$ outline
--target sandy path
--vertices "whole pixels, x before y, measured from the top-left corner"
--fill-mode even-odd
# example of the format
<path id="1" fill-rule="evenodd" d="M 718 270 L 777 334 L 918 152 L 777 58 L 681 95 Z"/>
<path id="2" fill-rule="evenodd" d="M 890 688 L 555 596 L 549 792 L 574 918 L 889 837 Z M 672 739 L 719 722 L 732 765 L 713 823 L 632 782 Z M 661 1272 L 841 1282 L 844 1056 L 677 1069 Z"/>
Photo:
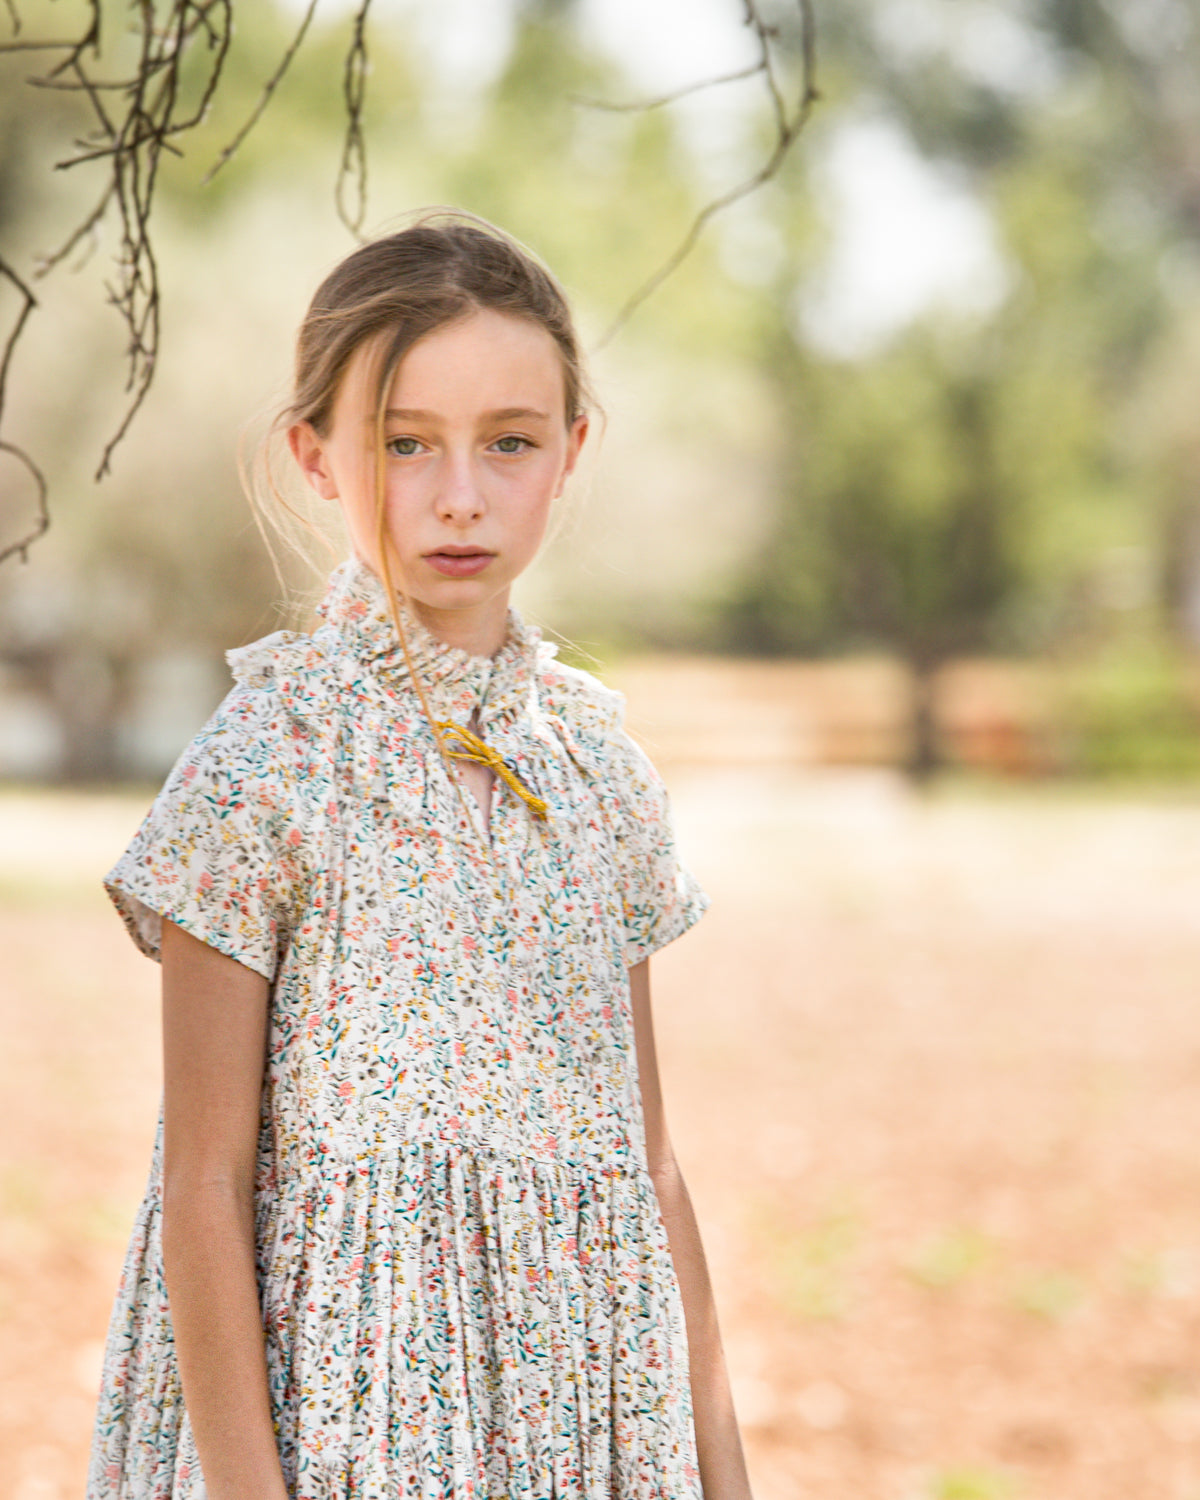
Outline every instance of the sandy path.
<path id="1" fill-rule="evenodd" d="M 1025 1500 L 1198 1500 L 1200 1463 L 1200 803 L 1007 793 L 915 800 L 889 775 L 673 774 L 683 847 L 715 900 L 697 931 L 656 959 L 660 1046 L 676 1143 L 705 1227 L 760 1500 Z M 127 1226 L 143 1180 L 157 1099 L 156 970 L 137 955 L 95 889 L 95 878 L 132 828 L 144 798 L 0 798 L 0 1099 L 0 1497 L 59 1500 L 80 1494 L 98 1355 Z"/>

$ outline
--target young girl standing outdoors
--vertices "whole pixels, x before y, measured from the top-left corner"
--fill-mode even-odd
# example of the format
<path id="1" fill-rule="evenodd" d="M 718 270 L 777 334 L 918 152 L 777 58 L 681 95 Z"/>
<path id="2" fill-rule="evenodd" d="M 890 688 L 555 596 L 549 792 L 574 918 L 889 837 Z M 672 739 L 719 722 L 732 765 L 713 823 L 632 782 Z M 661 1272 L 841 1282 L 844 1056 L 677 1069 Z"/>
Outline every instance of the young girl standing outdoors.
<path id="1" fill-rule="evenodd" d="M 622 729 L 620 699 L 587 674 L 562 665 L 509 605 L 510 585 L 532 559 L 589 427 L 575 334 L 559 286 L 527 253 L 489 225 L 440 216 L 359 248 L 319 288 L 299 334 L 294 400 L 280 422 L 304 479 L 343 512 L 354 555 L 334 573 L 313 635 L 278 633 L 230 655 L 238 684 L 184 754 L 107 886 L 138 944 L 163 964 L 164 1123 L 110 1326 L 88 1500 L 394 1500 L 744 1500 L 749 1494 L 702 1250 L 663 1119 L 651 1023 L 648 957 L 698 918 L 706 900 L 677 860 L 663 785 Z"/>

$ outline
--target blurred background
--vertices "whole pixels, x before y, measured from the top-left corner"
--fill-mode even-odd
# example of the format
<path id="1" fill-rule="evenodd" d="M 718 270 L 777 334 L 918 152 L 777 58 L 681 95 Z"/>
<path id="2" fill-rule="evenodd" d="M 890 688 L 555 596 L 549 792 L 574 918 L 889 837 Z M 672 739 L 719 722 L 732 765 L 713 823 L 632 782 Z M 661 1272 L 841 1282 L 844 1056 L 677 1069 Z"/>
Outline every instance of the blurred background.
<path id="1" fill-rule="evenodd" d="M 818 0 L 820 105 L 775 179 L 715 219 L 690 256 L 592 360 L 606 430 L 520 603 L 572 656 L 627 691 L 630 718 L 672 785 L 685 853 L 716 900 L 710 917 L 659 961 L 660 1040 L 678 1145 L 706 1231 L 759 1498 L 860 1495 L 865 1500 L 1200 1500 L 1200 1014 L 1200 795 L 1200 2 L 1183 0 Z M 330 557 L 270 559 L 243 495 L 236 462 L 286 391 L 292 335 L 315 284 L 353 242 L 334 212 L 349 9 L 326 0 L 262 120 L 212 183 L 202 181 L 294 34 L 302 5 L 241 5 L 234 47 L 211 113 L 162 169 L 154 229 L 163 288 L 161 352 L 149 398 L 99 486 L 91 476 L 124 407 L 123 330 L 105 300 L 116 246 L 109 228 L 46 279 L 10 375 L 4 430 L 46 468 L 54 523 L 27 558 L 0 566 L 0 1495 L 47 1500 L 79 1493 L 108 1304 L 148 1156 L 158 1089 L 156 972 L 133 952 L 97 888 L 163 774 L 226 689 L 223 651 L 281 626 L 304 626 Z M 764 159 L 773 127 L 760 79 L 728 83 L 656 109 L 612 110 L 754 62 L 739 0 L 378 0 L 368 32 L 369 231 L 423 204 L 448 203 L 492 217 L 540 252 L 570 289 L 589 345 L 672 251 L 698 210 Z M 86 123 L 78 95 L 28 87 L 29 56 L 0 56 L 0 252 L 24 270 L 90 209 L 100 178 L 53 168 Z M 0 548 L 25 531 L 35 499 L 20 466 L 0 452 Z M 28 34 L 74 29 L 81 3 L 21 5 Z M 783 87 L 799 86 L 796 10 L 778 5 Z"/>

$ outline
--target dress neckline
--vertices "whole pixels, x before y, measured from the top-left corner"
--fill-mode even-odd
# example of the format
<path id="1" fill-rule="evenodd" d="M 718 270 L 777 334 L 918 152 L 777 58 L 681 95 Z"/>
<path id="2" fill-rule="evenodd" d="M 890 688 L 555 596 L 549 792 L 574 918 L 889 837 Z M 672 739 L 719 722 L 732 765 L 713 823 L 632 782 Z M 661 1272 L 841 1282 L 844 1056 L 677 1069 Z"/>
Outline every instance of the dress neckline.
<path id="1" fill-rule="evenodd" d="M 333 571 L 318 611 L 337 636 L 342 647 L 394 688 L 400 686 L 414 691 L 409 662 L 438 714 L 467 726 L 474 716 L 481 725 L 520 711 L 528 697 L 541 644 L 541 631 L 526 623 L 515 608 L 508 609 L 506 638 L 494 656 L 481 656 L 452 645 L 434 635 L 401 596 L 398 600 L 398 612 L 408 646 L 408 659 L 397 636 L 383 582 L 360 558 L 352 557 Z"/>

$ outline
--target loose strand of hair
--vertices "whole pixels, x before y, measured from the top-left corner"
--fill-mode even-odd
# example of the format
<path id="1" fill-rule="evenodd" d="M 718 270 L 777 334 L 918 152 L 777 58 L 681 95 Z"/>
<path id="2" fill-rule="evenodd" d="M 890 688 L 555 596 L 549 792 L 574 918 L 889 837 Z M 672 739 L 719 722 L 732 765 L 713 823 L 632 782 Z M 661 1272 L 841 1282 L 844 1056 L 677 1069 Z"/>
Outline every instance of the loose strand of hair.
<path id="1" fill-rule="evenodd" d="M 471 807 L 460 776 L 448 751 L 443 733 L 433 712 L 424 683 L 413 659 L 399 604 L 399 593 L 394 584 L 389 556 L 386 503 L 385 446 L 387 395 L 400 358 L 395 355 L 385 363 L 380 379 L 375 413 L 373 466 L 376 530 L 376 548 L 390 617 L 400 643 L 408 673 L 449 778 L 454 787 L 469 825 L 478 835 L 486 855 L 491 858 L 487 837 Z"/>
<path id="2" fill-rule="evenodd" d="M 284 429 L 284 416 L 276 415 L 265 434 L 251 442 L 244 428 L 239 436 L 236 454 L 237 473 L 256 529 L 262 541 L 279 589 L 278 610 L 285 616 L 295 609 L 297 601 L 285 570 L 285 560 L 290 557 L 299 561 L 314 578 L 321 576 L 322 570 L 314 549 L 318 545 L 327 556 L 328 563 L 336 562 L 337 550 L 327 533 L 292 502 L 280 487 L 272 457 L 272 445 L 280 439 Z M 305 546 L 298 534 L 302 532 L 312 545 Z"/>

